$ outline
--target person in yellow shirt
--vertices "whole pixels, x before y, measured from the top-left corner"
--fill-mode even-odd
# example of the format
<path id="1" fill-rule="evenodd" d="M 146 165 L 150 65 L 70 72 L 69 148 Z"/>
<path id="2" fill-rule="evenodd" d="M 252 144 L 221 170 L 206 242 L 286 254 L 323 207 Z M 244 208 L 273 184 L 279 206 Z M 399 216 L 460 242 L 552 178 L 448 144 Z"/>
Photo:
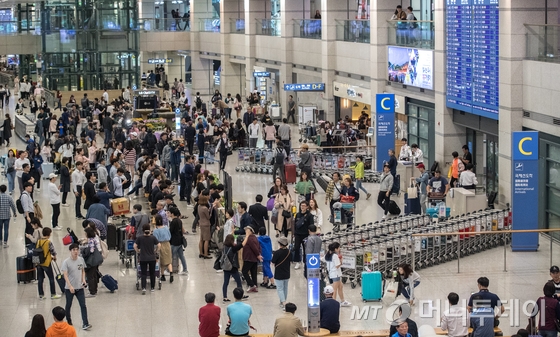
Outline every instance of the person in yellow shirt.
<path id="1" fill-rule="evenodd" d="M 362 182 L 364 178 L 365 173 L 365 169 L 363 160 L 363 156 L 359 155 L 357 156 L 356 156 L 355 175 L 356 182 L 355 186 L 356 190 L 360 191 L 360 189 L 365 192 L 367 196 L 366 200 L 368 200 L 371 196 L 371 194 L 363 187 Z"/>

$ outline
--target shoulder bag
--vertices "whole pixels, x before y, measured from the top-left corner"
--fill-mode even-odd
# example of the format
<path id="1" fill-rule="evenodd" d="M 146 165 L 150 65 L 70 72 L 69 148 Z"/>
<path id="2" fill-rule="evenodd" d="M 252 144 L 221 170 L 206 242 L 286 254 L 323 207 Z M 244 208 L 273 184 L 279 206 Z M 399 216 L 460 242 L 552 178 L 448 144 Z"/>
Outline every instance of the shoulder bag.
<path id="1" fill-rule="evenodd" d="M 93 252 L 91 252 L 90 251 L 88 246 L 85 250 L 91 253 L 89 253 L 85 261 L 88 268 L 98 266 L 102 264 L 103 262 L 103 257 L 100 251 L 95 246 Z"/>

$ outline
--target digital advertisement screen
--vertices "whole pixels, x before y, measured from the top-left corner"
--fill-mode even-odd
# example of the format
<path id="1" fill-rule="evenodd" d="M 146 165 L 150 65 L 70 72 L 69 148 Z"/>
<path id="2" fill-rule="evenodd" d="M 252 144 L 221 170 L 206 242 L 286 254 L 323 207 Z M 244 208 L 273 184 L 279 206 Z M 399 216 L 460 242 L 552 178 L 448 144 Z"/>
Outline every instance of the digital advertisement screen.
<path id="1" fill-rule="evenodd" d="M 433 90 L 433 51 L 421 49 L 394 47 L 389 45 L 388 50 L 388 80 L 394 82 L 430 90 Z"/>

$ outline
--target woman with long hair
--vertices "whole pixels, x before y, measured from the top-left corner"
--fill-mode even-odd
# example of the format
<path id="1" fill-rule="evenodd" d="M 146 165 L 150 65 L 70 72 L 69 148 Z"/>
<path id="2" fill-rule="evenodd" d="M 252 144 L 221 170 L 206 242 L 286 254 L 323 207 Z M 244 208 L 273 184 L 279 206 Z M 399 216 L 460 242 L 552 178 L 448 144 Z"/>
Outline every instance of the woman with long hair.
<path id="1" fill-rule="evenodd" d="M 234 235 L 228 233 L 225 237 L 223 245 L 224 246 L 222 252 L 231 263 L 232 267 L 231 270 L 223 270 L 224 278 L 222 289 L 223 295 L 223 304 L 231 301 L 227 296 L 227 291 L 229 283 L 231 277 L 233 277 L 236 283 L 238 289 L 242 287 L 241 279 L 239 272 L 240 265 L 239 264 L 238 251 L 242 249 L 247 239 L 247 235 L 242 243 L 236 243 Z M 249 297 L 244 294 L 243 299 L 247 299 Z"/>
<path id="2" fill-rule="evenodd" d="M 401 278 L 402 282 L 399 282 L 399 292 L 408 300 L 411 305 L 413 305 L 414 299 L 414 290 L 420 283 L 420 277 L 412 268 L 411 264 L 401 264 L 398 269 L 398 272 Z"/>
<path id="3" fill-rule="evenodd" d="M 161 281 L 165 281 L 165 276 L 163 275 L 163 271 L 167 268 L 169 272 L 169 282 L 173 284 L 172 254 L 170 242 L 171 238 L 171 234 L 168 226 L 164 226 L 162 216 L 158 213 L 155 217 L 155 221 L 156 229 L 152 232 L 161 245 L 160 250 L 160 268 L 162 272 Z"/>
<path id="4" fill-rule="evenodd" d="M 5 119 L 2 126 L 0 128 L 3 129 L 2 138 L 2 140 L 6 142 L 6 146 L 10 146 L 10 139 L 12 136 L 12 130 L 13 124 L 9 113 L 5 114 Z M 3 141 L 2 143 L 0 145 L 3 145 Z"/>
<path id="5" fill-rule="evenodd" d="M 291 227 L 292 220 L 292 216 L 291 209 L 295 204 L 293 199 L 288 190 L 287 185 L 282 185 L 280 189 L 280 193 L 277 194 L 275 198 L 275 207 L 278 211 L 278 219 L 276 227 L 276 230 L 280 232 L 283 236 L 287 237 L 289 227 Z M 284 214 L 285 211 L 289 212 L 289 214 Z"/>
<path id="6" fill-rule="evenodd" d="M 333 299 L 336 299 L 337 293 L 341 301 L 341 306 L 348 306 L 352 304 L 344 299 L 343 287 L 341 280 L 342 275 L 341 268 L 342 263 L 340 256 L 340 244 L 337 242 L 332 242 L 328 247 L 328 251 L 325 256 L 326 266 L 331 284 L 334 290 Z"/>
<path id="7" fill-rule="evenodd" d="M 309 202 L 309 206 L 310 212 L 313 215 L 314 219 L 314 224 L 320 231 L 323 221 L 323 217 L 322 212 L 319 208 L 317 203 L 315 199 L 311 199 Z"/>
<path id="8" fill-rule="evenodd" d="M 68 160 L 68 167 L 72 167 L 72 160 L 74 149 L 74 145 L 72 145 L 69 138 L 65 138 L 64 140 L 64 144 L 59 148 L 58 152 L 61 153 L 61 157 L 63 158 L 67 158 Z"/>
<path id="9" fill-rule="evenodd" d="M 37 314 L 33 316 L 33 317 L 30 330 L 26 332 L 25 337 L 45 337 L 46 333 L 46 327 L 44 318 L 41 314 Z"/>
<path id="10" fill-rule="evenodd" d="M 53 114 L 51 117 L 51 119 L 49 125 L 49 134 L 51 137 L 58 132 L 58 121 L 57 116 Z"/>
<path id="11" fill-rule="evenodd" d="M 10 149 L 8 152 L 6 162 L 5 169 L 5 173 L 8 180 L 9 189 L 9 193 L 11 196 L 15 187 L 16 174 L 15 165 L 16 158 L 14 150 Z"/>
<path id="12" fill-rule="evenodd" d="M 124 160 L 127 171 L 131 174 L 131 181 L 134 181 L 135 174 L 136 154 L 137 156 L 134 146 L 133 142 L 129 140 L 125 144 L 125 149 L 123 152 L 124 156 Z"/>
<path id="13" fill-rule="evenodd" d="M 210 215 L 209 200 L 209 196 L 203 194 L 199 195 L 197 208 L 198 220 L 200 227 L 199 254 L 199 258 L 209 259 L 213 258 L 208 253 L 209 246 L 209 242 L 211 239 L 211 228 Z"/>
<path id="14" fill-rule="evenodd" d="M 97 146 L 96 140 L 91 140 L 90 145 L 88 148 L 88 158 L 89 166 L 90 170 L 96 170 L 97 156 L 97 152 L 99 149 Z"/>
<path id="15" fill-rule="evenodd" d="M 295 185 L 294 190 L 296 193 L 300 195 L 300 197 L 299 201 L 304 201 L 302 200 L 309 201 L 311 198 L 311 194 L 314 189 L 314 187 L 313 183 L 309 179 L 309 175 L 306 171 L 302 171 L 300 177 L 300 181 Z"/>

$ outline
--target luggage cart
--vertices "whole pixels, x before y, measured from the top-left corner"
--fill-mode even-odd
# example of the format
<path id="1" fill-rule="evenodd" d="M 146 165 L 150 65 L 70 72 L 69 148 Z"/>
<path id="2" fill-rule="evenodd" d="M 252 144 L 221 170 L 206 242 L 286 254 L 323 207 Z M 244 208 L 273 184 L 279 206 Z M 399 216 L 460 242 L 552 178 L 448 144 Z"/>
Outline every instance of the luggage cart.
<path id="1" fill-rule="evenodd" d="M 204 156 L 204 160 L 205 158 L 207 164 L 214 164 L 215 160 L 215 151 L 216 149 L 214 144 L 208 144 L 206 148 L 205 146 Z"/>
<path id="2" fill-rule="evenodd" d="M 156 281 L 158 290 L 161 290 L 162 285 L 161 276 L 162 271 L 161 273 L 159 262 L 159 258 L 158 260 L 157 258 L 155 268 L 156 277 Z M 138 260 L 138 263 L 136 264 L 137 274 L 136 286 L 136 290 L 141 290 L 141 269 L 139 260 L 137 256 L 136 255 L 136 260 Z M 148 276 L 147 282 L 149 282 L 149 278 Z"/>
<path id="3" fill-rule="evenodd" d="M 134 240 L 130 240 L 126 239 L 128 240 L 123 240 L 119 253 L 119 258 L 121 262 L 121 263 L 125 264 L 126 269 L 130 269 L 130 266 L 135 265 L 137 264 L 137 260 L 136 255 L 134 248 Z M 133 264 L 133 260 L 134 258 L 134 262 Z"/>

